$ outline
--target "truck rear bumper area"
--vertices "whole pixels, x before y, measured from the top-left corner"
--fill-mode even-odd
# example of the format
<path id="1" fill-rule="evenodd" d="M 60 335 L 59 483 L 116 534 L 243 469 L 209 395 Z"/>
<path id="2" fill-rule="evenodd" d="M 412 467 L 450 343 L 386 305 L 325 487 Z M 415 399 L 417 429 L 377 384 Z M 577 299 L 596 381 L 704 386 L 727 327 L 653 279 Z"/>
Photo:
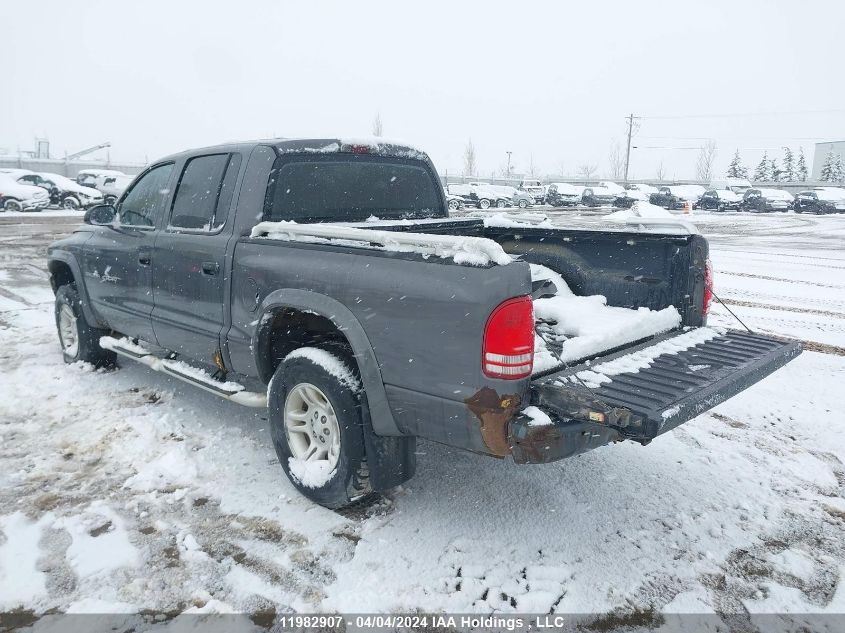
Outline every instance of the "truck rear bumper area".
<path id="1" fill-rule="evenodd" d="M 710 409 L 756 383 L 800 354 L 800 344 L 739 331 L 727 331 L 681 351 L 657 355 L 644 366 L 604 376 L 599 384 L 589 385 L 608 360 L 595 361 L 591 366 L 581 365 L 535 380 L 531 389 L 531 403 L 548 415 L 551 422 L 521 413 L 510 421 L 508 437 L 514 461 L 518 463 L 546 463 L 581 453 L 613 441 L 628 439 L 645 443 Z M 615 355 L 611 360 L 622 360 L 639 352 L 648 356 L 648 349 L 680 335 L 676 333 Z M 574 375 L 589 370 L 584 386 Z"/>

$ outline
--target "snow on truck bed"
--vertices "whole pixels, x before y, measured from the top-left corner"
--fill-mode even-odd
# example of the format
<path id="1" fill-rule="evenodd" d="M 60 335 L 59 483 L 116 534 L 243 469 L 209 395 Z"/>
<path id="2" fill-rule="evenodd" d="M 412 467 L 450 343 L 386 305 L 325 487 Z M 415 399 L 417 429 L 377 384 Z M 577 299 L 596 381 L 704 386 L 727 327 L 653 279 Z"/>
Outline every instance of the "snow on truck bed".
<path id="1" fill-rule="evenodd" d="M 559 274 L 544 266 L 531 264 L 532 282 L 546 282 L 545 294 L 554 296 L 542 296 L 534 300 L 535 322 L 542 334 L 535 335 L 535 349 L 534 374 L 546 371 L 560 365 L 597 354 L 629 343 L 672 330 L 680 325 L 681 317 L 674 305 L 658 311 L 645 308 L 633 309 L 609 306 L 604 295 L 576 296 Z M 559 353 L 552 353 L 547 343 L 560 347 Z"/>

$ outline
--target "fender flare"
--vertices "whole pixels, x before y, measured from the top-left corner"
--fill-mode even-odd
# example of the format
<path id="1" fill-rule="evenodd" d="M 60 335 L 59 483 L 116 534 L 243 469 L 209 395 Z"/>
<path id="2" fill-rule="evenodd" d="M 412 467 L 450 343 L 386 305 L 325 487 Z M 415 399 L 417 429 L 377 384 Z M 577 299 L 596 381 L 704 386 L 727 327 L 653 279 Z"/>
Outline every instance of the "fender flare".
<path id="1" fill-rule="evenodd" d="M 358 362 L 359 369 L 367 398 L 373 430 L 377 436 L 404 436 L 397 426 L 389 405 L 380 370 L 373 348 L 363 328 L 351 310 L 335 299 L 315 292 L 296 289 L 280 289 L 270 293 L 264 298 L 258 311 L 258 326 L 253 334 L 251 342 L 256 367 L 260 367 L 258 354 L 265 346 L 271 320 L 264 317 L 281 308 L 290 308 L 313 312 L 331 321 L 347 339 Z"/>
<path id="2" fill-rule="evenodd" d="M 59 262 L 66 265 L 70 268 L 81 302 L 83 314 L 88 324 L 93 327 L 99 327 L 103 323 L 97 316 L 91 305 L 85 284 L 81 269 L 75 257 L 70 253 L 59 251 L 55 251 L 49 254 L 48 269 L 50 273 L 54 294 L 58 289 L 53 280 L 53 273 L 51 268 L 52 262 Z"/>

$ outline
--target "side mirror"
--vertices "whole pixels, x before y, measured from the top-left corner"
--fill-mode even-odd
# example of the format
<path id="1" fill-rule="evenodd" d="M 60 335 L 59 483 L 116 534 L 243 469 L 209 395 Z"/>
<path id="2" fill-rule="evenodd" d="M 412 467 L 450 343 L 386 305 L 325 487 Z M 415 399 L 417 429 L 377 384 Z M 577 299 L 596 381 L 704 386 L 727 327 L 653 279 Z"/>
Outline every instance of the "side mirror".
<path id="1" fill-rule="evenodd" d="M 84 223 L 95 226 L 110 225 L 113 223 L 117 213 L 115 207 L 112 205 L 105 204 L 101 205 L 97 205 L 90 208 L 86 211 L 83 219 Z"/>

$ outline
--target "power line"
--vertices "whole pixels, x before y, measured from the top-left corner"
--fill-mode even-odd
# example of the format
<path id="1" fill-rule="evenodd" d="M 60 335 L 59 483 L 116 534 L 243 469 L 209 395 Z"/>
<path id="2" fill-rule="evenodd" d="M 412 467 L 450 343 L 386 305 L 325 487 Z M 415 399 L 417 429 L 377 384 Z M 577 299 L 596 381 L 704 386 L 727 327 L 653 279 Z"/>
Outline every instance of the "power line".
<path id="1" fill-rule="evenodd" d="M 708 118 L 730 118 L 747 117 L 770 116 L 800 115 L 815 114 L 836 114 L 845 113 L 845 109 L 830 109 L 826 110 L 783 111 L 779 112 L 756 112 L 734 113 L 698 114 L 672 115 L 662 115 L 642 116 L 641 118 L 654 120 L 655 119 L 685 119 Z"/>

